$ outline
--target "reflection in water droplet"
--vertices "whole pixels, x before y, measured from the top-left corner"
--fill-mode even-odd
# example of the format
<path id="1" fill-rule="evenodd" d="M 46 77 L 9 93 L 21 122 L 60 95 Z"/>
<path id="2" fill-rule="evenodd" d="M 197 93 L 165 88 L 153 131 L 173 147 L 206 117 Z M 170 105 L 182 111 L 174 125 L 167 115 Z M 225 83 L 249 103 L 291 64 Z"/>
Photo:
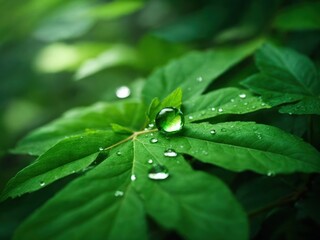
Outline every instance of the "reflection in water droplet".
<path id="1" fill-rule="evenodd" d="M 122 99 L 126 98 L 130 96 L 131 92 L 129 88 L 130 87 L 124 86 L 120 86 L 122 87 L 117 88 L 116 92 L 116 96 L 121 99 Z"/>
<path id="2" fill-rule="evenodd" d="M 44 181 L 40 181 L 40 185 L 41 187 L 45 186 L 45 182 Z"/>
<path id="3" fill-rule="evenodd" d="M 246 98 L 246 94 L 244 93 L 240 94 L 239 93 L 239 97 L 242 99 L 245 99 Z"/>
<path id="4" fill-rule="evenodd" d="M 136 179 L 136 177 L 133 173 L 130 178 L 132 180 L 130 181 L 135 181 Z"/>
<path id="5" fill-rule="evenodd" d="M 221 132 L 226 132 L 228 130 L 225 128 L 221 128 Z"/>
<path id="6" fill-rule="evenodd" d="M 178 154 L 174 151 L 176 150 L 170 149 L 168 149 L 164 152 L 164 156 L 169 157 L 176 157 L 177 155 Z"/>
<path id="7" fill-rule="evenodd" d="M 148 177 L 153 180 L 163 180 L 169 177 L 169 173 L 167 168 L 165 166 L 158 164 L 154 164 L 150 170 L 149 169 Z"/>
<path id="8" fill-rule="evenodd" d="M 121 197 L 125 194 L 123 193 L 125 192 L 119 190 L 115 191 L 114 196 L 117 197 Z"/>
<path id="9" fill-rule="evenodd" d="M 222 113 L 220 112 L 223 112 L 223 109 L 221 108 L 219 108 L 218 111 L 218 112 Z"/>
<path id="10" fill-rule="evenodd" d="M 166 107 L 161 110 L 157 115 L 155 121 L 157 128 L 164 133 L 175 133 L 179 131 L 183 128 L 184 124 L 184 116 L 182 112 L 178 109 L 173 107 Z"/>
<path id="11" fill-rule="evenodd" d="M 150 141 L 152 143 L 157 143 L 158 141 L 159 140 L 155 138 L 151 138 Z"/>
<path id="12" fill-rule="evenodd" d="M 211 131 L 210 129 L 210 133 L 211 135 L 215 135 L 216 134 L 216 130 L 212 129 Z"/>

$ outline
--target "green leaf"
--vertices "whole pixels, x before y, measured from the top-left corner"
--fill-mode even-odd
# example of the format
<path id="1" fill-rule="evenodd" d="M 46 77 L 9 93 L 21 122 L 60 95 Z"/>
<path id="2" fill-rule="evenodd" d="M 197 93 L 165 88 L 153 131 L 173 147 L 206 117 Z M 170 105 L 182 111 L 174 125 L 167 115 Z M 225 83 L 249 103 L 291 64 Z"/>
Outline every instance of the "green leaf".
<path id="1" fill-rule="evenodd" d="M 201 161 L 219 166 L 235 172 L 250 170 L 262 174 L 286 174 L 296 172 L 320 172 L 320 153 L 310 145 L 304 142 L 300 139 L 277 128 L 265 125 L 257 124 L 250 122 L 228 122 L 226 123 L 210 124 L 206 123 L 196 124 L 190 124 L 185 127 L 185 131 L 182 137 L 177 138 L 169 144 L 180 153 L 187 154 Z"/>
<path id="2" fill-rule="evenodd" d="M 117 133 L 132 134 L 134 131 L 126 127 L 119 125 L 120 124 L 111 123 L 112 130 Z"/>
<path id="3" fill-rule="evenodd" d="M 13 151 L 15 153 L 21 153 L 33 155 L 41 155 L 57 143 L 66 137 L 80 134 L 88 130 L 111 130 L 111 123 L 116 123 L 118 124 L 134 130 L 140 130 L 143 126 L 145 115 L 145 106 L 137 101 L 122 101 L 114 104 L 102 103 L 98 103 L 88 107 L 84 107 L 71 110 L 66 113 L 60 118 L 32 132 L 19 142 L 17 146 Z"/>
<path id="4" fill-rule="evenodd" d="M 89 15 L 94 17 L 97 18 L 105 19 L 109 20 L 117 18 L 133 13 L 138 10 L 142 8 L 144 4 L 143 1 L 130 1 L 126 0 L 124 1 L 116 1 L 105 4 L 95 7 L 91 9 Z"/>
<path id="5" fill-rule="evenodd" d="M 146 239 L 146 230 L 145 217 L 146 213 L 166 229 L 176 230 L 180 234 L 186 238 L 195 239 L 209 238 L 224 239 L 248 239 L 248 229 L 246 217 L 242 209 L 223 182 L 216 178 L 203 173 L 193 171 L 184 160 L 181 155 L 171 160 L 163 155 L 167 140 L 164 136 L 158 144 L 149 143 L 151 133 L 141 134 L 134 134 L 131 140 L 112 150 L 108 159 L 84 176 L 72 182 L 26 221 L 19 229 L 16 235 L 16 239 L 27 238 L 32 236 L 41 239 L 53 237 L 57 239 L 65 239 L 69 237 L 82 237 L 91 236 L 93 228 L 100 226 L 95 234 L 95 239 Z M 151 167 L 150 158 L 156 164 L 164 164 L 169 170 L 169 177 L 164 180 L 153 180 L 148 178 L 148 172 Z M 224 234 L 228 229 L 233 229 L 232 233 Z"/>
<path id="6" fill-rule="evenodd" d="M 271 108 L 268 104 L 264 103 L 260 97 L 253 96 L 249 91 L 239 89 L 235 88 L 223 88 L 204 95 L 199 96 L 187 101 L 183 104 L 184 108 L 183 108 L 186 115 L 186 120 L 191 122 L 196 121 L 204 120 L 227 114 L 243 114 L 252 112 L 264 109 Z"/>
<path id="7" fill-rule="evenodd" d="M 320 10 L 320 2 L 307 2 L 305 3 L 301 3 L 293 5 L 283 10 L 276 18 L 274 23 L 274 27 L 278 29 L 287 31 L 308 30 L 320 30 L 320 18 L 319 14 Z"/>
<path id="8" fill-rule="evenodd" d="M 37 190 L 59 179 L 85 169 L 87 167 L 96 159 L 101 150 L 111 145 L 126 137 L 124 136 L 119 136 L 110 131 L 92 131 L 92 130 L 85 133 L 65 138 L 42 155 L 34 162 L 22 170 L 14 177 L 9 181 L 1 196 L 0 200 L 3 200 L 9 197 L 14 197 Z"/>
<path id="9" fill-rule="evenodd" d="M 143 97 L 146 103 L 150 103 L 154 97 L 163 98 L 179 87 L 183 90 L 183 99 L 185 100 L 190 99 L 202 93 L 208 86 L 208 85 L 227 70 L 247 57 L 261 45 L 262 40 L 257 40 L 240 46 L 213 50 L 205 52 L 193 52 L 188 54 L 177 60 L 172 61 L 167 65 L 157 70 L 148 78 L 142 93 L 143 93 Z"/>
<path id="10" fill-rule="evenodd" d="M 261 72 L 260 74 L 253 75 L 242 82 L 242 84 L 254 92 L 262 95 L 265 100 L 273 106 L 288 103 L 299 101 L 297 106 L 301 106 L 300 108 L 296 107 L 288 107 L 292 105 L 280 108 L 280 112 L 289 112 L 297 114 L 320 114 L 319 108 L 317 106 L 319 105 L 320 87 L 320 81 L 318 71 L 312 62 L 306 57 L 292 50 L 281 48 L 277 48 L 271 45 L 265 45 L 256 53 L 256 63 Z M 313 107 L 307 107 L 309 103 Z"/>
<path id="11" fill-rule="evenodd" d="M 174 107 L 179 109 L 181 107 L 182 101 L 182 92 L 181 88 L 177 88 L 164 99 L 160 102 L 158 98 L 153 99 L 150 105 L 148 113 L 148 117 L 150 122 L 153 122 L 158 112 L 162 109 L 166 107 Z"/>

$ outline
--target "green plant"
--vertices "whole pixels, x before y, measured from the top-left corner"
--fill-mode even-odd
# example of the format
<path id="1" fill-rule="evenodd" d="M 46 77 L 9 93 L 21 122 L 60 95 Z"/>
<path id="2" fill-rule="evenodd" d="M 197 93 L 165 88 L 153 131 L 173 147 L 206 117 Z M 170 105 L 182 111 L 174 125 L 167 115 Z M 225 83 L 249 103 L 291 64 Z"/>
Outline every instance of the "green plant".
<path id="1" fill-rule="evenodd" d="M 320 113 L 320 81 L 317 69 L 308 58 L 292 50 L 280 48 L 257 40 L 240 46 L 203 52 L 192 52 L 155 71 L 145 82 L 140 99 L 123 100 L 111 103 L 98 103 L 91 106 L 71 110 L 58 119 L 32 132 L 23 139 L 13 151 L 17 153 L 34 155 L 39 157 L 9 181 L 1 196 L 2 201 L 44 188 L 55 181 L 70 175 L 74 176 L 67 185 L 30 216 L 17 230 L 15 239 L 88 239 L 93 236 L 97 239 L 147 239 L 152 237 L 167 238 L 178 235 L 186 239 L 249 239 L 249 216 L 251 221 L 251 236 L 272 211 L 275 215 L 289 204 L 301 201 L 300 197 L 315 193 L 310 181 L 319 181 L 319 176 L 313 173 L 320 172 L 320 154 L 313 146 L 320 138 L 314 134 L 320 129 L 316 122 Z M 172 134 L 157 130 L 155 123 L 156 115 L 165 107 L 181 109 L 184 114 L 185 123 L 181 130 Z M 254 53 L 259 72 L 249 76 L 240 83 L 250 90 L 243 89 L 234 79 L 227 79 L 225 73 L 239 70 L 235 66 Z M 224 80 L 223 86 L 217 89 L 215 84 Z M 305 200 L 305 209 L 313 207 Z M 305 141 L 298 137 L 307 135 Z"/>

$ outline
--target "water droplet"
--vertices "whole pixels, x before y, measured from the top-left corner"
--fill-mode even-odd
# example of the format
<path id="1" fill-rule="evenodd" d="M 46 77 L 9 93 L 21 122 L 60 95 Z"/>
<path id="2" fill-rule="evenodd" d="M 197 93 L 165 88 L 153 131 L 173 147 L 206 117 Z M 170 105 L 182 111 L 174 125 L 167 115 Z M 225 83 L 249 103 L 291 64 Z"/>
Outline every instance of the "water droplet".
<path id="1" fill-rule="evenodd" d="M 159 140 L 155 138 L 151 138 L 150 141 L 152 143 L 157 143 L 158 141 Z"/>
<path id="2" fill-rule="evenodd" d="M 248 105 L 248 102 L 244 102 L 244 105 Z"/>
<path id="3" fill-rule="evenodd" d="M 44 181 L 40 181 L 40 185 L 41 187 L 45 186 L 45 182 Z"/>
<path id="4" fill-rule="evenodd" d="M 260 141 L 262 139 L 262 135 L 259 133 L 258 132 L 257 136 Z"/>
<path id="5" fill-rule="evenodd" d="M 174 151 L 176 150 L 171 149 L 168 149 L 164 152 L 164 156 L 169 157 L 176 157 L 178 154 Z"/>
<path id="6" fill-rule="evenodd" d="M 169 173 L 167 168 L 165 166 L 157 164 L 154 164 L 150 170 L 149 169 L 148 177 L 153 180 L 163 180 L 169 177 Z"/>
<path id="7" fill-rule="evenodd" d="M 201 116 L 205 115 L 205 111 L 201 111 L 200 115 L 201 113 Z"/>
<path id="8" fill-rule="evenodd" d="M 216 134 L 216 130 L 212 129 L 211 131 L 210 129 L 210 133 L 211 135 L 215 135 Z"/>
<path id="9" fill-rule="evenodd" d="M 130 181 L 135 181 L 137 179 L 135 175 L 133 175 L 135 174 L 131 175 L 130 179 L 132 180 Z"/>
<path id="10" fill-rule="evenodd" d="M 122 99 L 126 98 L 130 96 L 131 92 L 130 88 L 126 86 L 122 86 L 116 89 L 116 96 L 121 99 Z"/>
<path id="11" fill-rule="evenodd" d="M 266 103 L 262 102 L 261 105 L 262 106 L 266 106 Z"/>
<path id="12" fill-rule="evenodd" d="M 152 164 L 153 162 L 152 158 L 151 160 L 150 158 L 148 161 L 149 164 Z"/>
<path id="13" fill-rule="evenodd" d="M 148 126 L 148 128 L 146 129 L 150 130 L 154 128 L 155 124 L 153 123 L 149 123 Z"/>
<path id="14" fill-rule="evenodd" d="M 222 113 L 220 112 L 223 112 L 223 109 L 221 108 L 219 108 L 218 111 L 218 112 Z"/>
<path id="15" fill-rule="evenodd" d="M 221 128 L 221 132 L 226 132 L 228 130 L 225 128 Z"/>
<path id="16" fill-rule="evenodd" d="M 117 197 L 121 197 L 125 194 L 123 193 L 125 192 L 119 190 L 115 191 L 114 196 Z"/>
<path id="17" fill-rule="evenodd" d="M 204 79 L 200 76 L 199 77 L 198 76 L 196 80 L 198 81 L 196 82 L 202 82 L 203 80 Z"/>
<path id="18" fill-rule="evenodd" d="M 246 98 L 246 94 L 244 93 L 240 94 L 239 93 L 239 97 L 242 99 L 245 99 Z"/>
<path id="19" fill-rule="evenodd" d="M 270 170 L 267 174 L 267 176 L 272 177 L 276 175 L 275 172 L 271 171 Z"/>
<path id="20" fill-rule="evenodd" d="M 184 122 L 184 116 L 182 112 L 178 109 L 173 107 L 167 107 L 165 108 L 164 108 L 157 114 L 156 119 L 156 125 L 159 130 L 165 133 L 175 133 L 179 131 L 183 128 Z"/>
<path id="21" fill-rule="evenodd" d="M 193 116 L 189 116 L 188 119 L 191 120 L 193 119 Z"/>
<path id="22" fill-rule="evenodd" d="M 229 101 L 233 102 L 236 100 L 232 99 Z"/>
<path id="23" fill-rule="evenodd" d="M 104 149 L 105 148 L 101 147 L 100 146 L 99 151 L 103 151 Z"/>
<path id="24" fill-rule="evenodd" d="M 210 109 L 213 111 L 217 110 L 213 107 Z"/>
<path id="25" fill-rule="evenodd" d="M 117 156 L 121 156 L 122 155 L 121 151 L 117 151 L 116 154 Z"/>

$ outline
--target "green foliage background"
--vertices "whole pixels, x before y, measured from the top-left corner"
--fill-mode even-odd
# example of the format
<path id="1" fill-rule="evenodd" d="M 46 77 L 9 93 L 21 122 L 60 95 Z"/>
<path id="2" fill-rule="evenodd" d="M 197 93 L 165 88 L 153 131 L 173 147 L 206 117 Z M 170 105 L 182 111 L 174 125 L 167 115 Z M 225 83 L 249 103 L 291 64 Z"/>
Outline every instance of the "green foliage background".
<path id="1" fill-rule="evenodd" d="M 0 121 L 0 187 L 2 191 L 0 207 L 0 239 L 76 239 L 94 237 L 101 239 L 185 239 L 319 239 L 320 217 L 319 173 L 320 169 L 320 80 L 319 75 L 320 1 L 277 0 L 219 1 L 214 0 L 190 1 L 172 0 L 128 1 L 51 0 L 3 1 L 0 10 Z M 166 105 L 181 108 L 185 114 L 186 124 L 182 132 L 169 137 L 152 129 L 144 129 Z M 156 182 L 147 178 L 150 159 L 167 167 L 170 174 L 168 179 Z M 118 99 L 115 92 L 123 84 L 132 90 L 128 99 Z M 163 151 L 173 148 L 179 155 L 173 159 L 164 158 Z M 151 138 L 158 139 L 158 144 L 149 143 Z M 120 189 L 124 196 L 114 196 Z M 138 179 L 132 181 L 132 174 Z"/>

